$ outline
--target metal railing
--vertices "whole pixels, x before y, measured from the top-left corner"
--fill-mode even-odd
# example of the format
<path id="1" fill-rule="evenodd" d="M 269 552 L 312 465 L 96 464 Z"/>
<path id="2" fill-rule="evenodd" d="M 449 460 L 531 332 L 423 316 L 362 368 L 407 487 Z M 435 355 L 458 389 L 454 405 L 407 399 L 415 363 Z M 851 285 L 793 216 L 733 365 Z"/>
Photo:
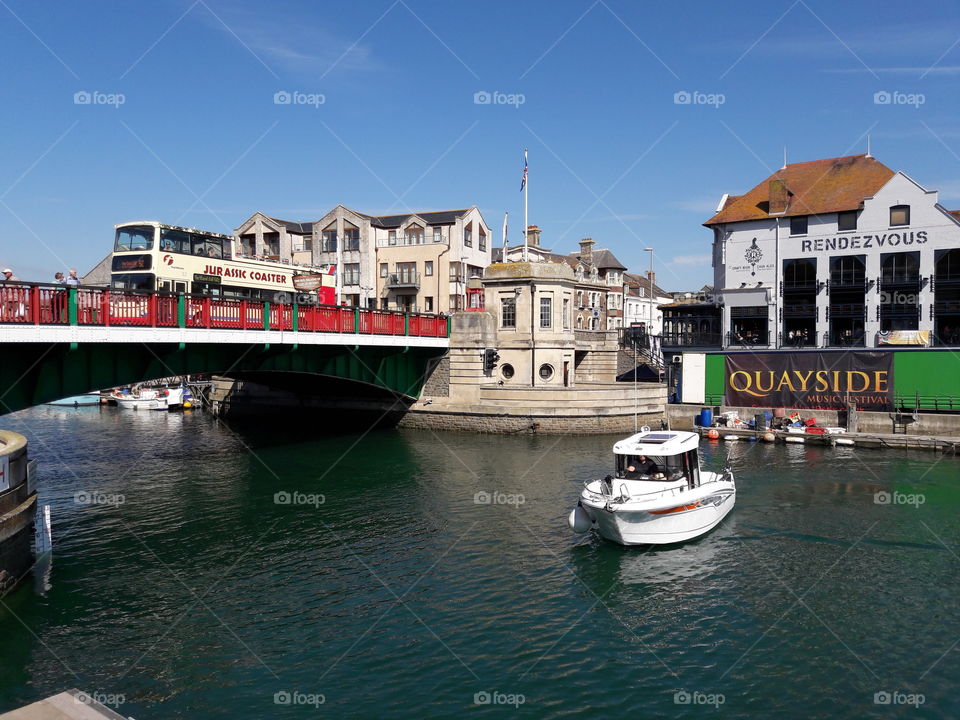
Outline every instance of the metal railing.
<path id="1" fill-rule="evenodd" d="M 314 304 L 287 304 L 256 300 L 214 298 L 209 296 L 132 291 L 76 288 L 19 283 L 5 283 L 0 286 L 0 324 L 25 325 L 184 328 L 305 331 L 431 337 L 448 337 L 448 320 L 445 316 Z"/>
<path id="2" fill-rule="evenodd" d="M 420 289 L 420 273 L 416 271 L 402 271 L 397 273 L 392 273 L 387 276 L 385 285 L 389 288 L 406 287 Z"/>
<path id="3" fill-rule="evenodd" d="M 846 331 L 829 331 L 823 333 L 823 347 L 866 347 L 866 336 L 863 331 L 853 332 L 847 335 Z"/>
<path id="4" fill-rule="evenodd" d="M 770 331 L 741 331 L 739 332 L 731 331 L 726 333 L 725 339 L 727 347 L 734 348 L 744 348 L 769 347 L 770 341 Z"/>
<path id="5" fill-rule="evenodd" d="M 692 347 L 721 348 L 722 334 L 718 332 L 666 332 L 661 335 L 661 343 L 662 347 Z"/>

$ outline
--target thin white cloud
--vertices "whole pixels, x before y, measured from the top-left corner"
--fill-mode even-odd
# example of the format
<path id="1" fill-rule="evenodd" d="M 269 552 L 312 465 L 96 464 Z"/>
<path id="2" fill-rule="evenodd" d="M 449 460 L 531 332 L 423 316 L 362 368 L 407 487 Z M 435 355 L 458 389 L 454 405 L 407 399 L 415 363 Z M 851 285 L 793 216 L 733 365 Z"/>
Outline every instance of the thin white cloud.
<path id="1" fill-rule="evenodd" d="M 960 200 L 960 180 L 951 180 L 946 182 L 928 184 L 930 189 L 934 189 L 939 191 L 938 198 L 942 204 L 945 200 L 949 203 Z"/>
<path id="2" fill-rule="evenodd" d="M 362 43 L 332 27 L 326 27 L 304 21 L 304 17 L 281 13 L 277 7 L 272 7 L 269 13 L 261 13 L 245 8 L 234 7 L 221 10 L 218 6 L 216 10 L 220 20 L 208 13 L 200 11 L 210 26 L 247 45 L 271 68 L 300 73 L 323 74 L 332 69 L 336 72 L 382 70 L 386 66 L 375 58 L 371 45 Z"/>
<path id="3" fill-rule="evenodd" d="M 669 264 L 682 266 L 701 265 L 710 265 L 712 257 L 708 252 L 704 254 L 696 254 L 676 256 L 671 259 Z"/>
<path id="4" fill-rule="evenodd" d="M 673 201 L 673 206 L 686 211 L 694 213 L 714 213 L 722 195 L 721 192 L 708 197 L 706 196 L 685 200 Z"/>
<path id="5" fill-rule="evenodd" d="M 947 66 L 910 66 L 888 67 L 872 67 L 872 71 L 878 75 L 915 75 L 918 79 L 924 75 L 934 75 L 949 76 L 960 75 L 960 65 L 949 65 Z M 822 72 L 833 74 L 870 74 L 871 70 L 861 67 L 852 67 L 848 68 L 831 68 L 823 69 Z"/>

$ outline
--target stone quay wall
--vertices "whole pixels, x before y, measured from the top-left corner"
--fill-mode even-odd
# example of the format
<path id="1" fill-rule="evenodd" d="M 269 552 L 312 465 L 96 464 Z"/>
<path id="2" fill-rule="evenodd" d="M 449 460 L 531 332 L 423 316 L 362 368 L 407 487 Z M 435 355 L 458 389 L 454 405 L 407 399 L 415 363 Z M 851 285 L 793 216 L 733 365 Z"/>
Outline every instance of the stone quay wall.
<path id="1" fill-rule="evenodd" d="M 530 415 L 507 414 L 492 412 L 452 412 L 421 410 L 409 410 L 398 423 L 400 428 L 440 430 L 495 434 L 549 434 L 553 435 L 612 434 L 634 433 L 635 427 L 649 426 L 659 428 L 663 414 L 658 412 L 652 413 L 584 416 Z"/>

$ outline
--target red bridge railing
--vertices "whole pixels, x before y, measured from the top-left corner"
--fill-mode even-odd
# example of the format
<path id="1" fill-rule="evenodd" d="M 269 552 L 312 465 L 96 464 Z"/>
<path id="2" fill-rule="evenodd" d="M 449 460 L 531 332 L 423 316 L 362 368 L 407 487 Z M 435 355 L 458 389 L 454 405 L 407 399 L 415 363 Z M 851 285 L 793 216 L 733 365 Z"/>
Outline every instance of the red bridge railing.
<path id="1" fill-rule="evenodd" d="M 21 283 L 0 283 L 0 323 L 19 325 L 108 326 L 253 330 L 280 330 L 308 332 L 429 337 L 448 337 L 448 322 L 445 316 L 337 306 L 271 303 L 264 301 L 225 299 L 201 296 L 66 287 Z"/>

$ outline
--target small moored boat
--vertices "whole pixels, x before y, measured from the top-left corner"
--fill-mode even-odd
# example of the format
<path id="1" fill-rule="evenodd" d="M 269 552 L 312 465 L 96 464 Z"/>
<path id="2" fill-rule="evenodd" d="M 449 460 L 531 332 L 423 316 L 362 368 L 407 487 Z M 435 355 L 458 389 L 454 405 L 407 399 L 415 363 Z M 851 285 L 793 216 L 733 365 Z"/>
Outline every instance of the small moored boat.
<path id="1" fill-rule="evenodd" d="M 700 470 L 698 449 L 699 435 L 690 432 L 655 431 L 638 433 L 616 443 L 613 448 L 616 460 L 616 475 L 585 483 L 577 505 L 567 519 L 572 530 L 583 533 L 594 527 L 603 538 L 626 545 L 667 544 L 691 540 L 708 532 L 719 524 L 735 504 L 736 490 L 732 471 L 726 467 L 722 473 Z"/>
<path id="2" fill-rule="evenodd" d="M 45 403 L 45 405 L 61 407 L 73 407 L 94 406 L 99 405 L 101 400 L 99 391 L 94 391 L 80 395 L 72 396 Z"/>
<path id="3" fill-rule="evenodd" d="M 135 410 L 146 410 L 167 409 L 167 404 L 166 399 L 160 396 L 156 390 L 148 389 L 142 389 L 135 393 L 120 393 L 116 392 L 111 395 L 112 399 L 116 401 L 118 407 L 122 409 Z"/>

